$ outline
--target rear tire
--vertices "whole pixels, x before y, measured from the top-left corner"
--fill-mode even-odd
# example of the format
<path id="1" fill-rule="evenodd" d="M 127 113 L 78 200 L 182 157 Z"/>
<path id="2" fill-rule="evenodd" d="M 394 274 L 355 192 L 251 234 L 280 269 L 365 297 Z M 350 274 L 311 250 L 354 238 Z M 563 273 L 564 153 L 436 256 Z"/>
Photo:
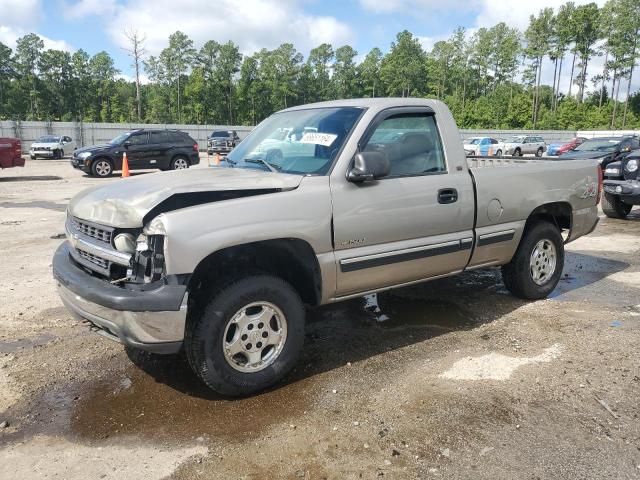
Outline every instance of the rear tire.
<path id="1" fill-rule="evenodd" d="M 247 277 L 215 292 L 200 314 L 188 322 L 185 334 L 185 349 L 190 366 L 206 385 L 213 390 L 226 396 L 245 396 L 264 389 L 278 382 L 292 369 L 302 349 L 304 337 L 305 311 L 299 295 L 287 282 L 275 276 L 259 274 Z"/>
<path id="2" fill-rule="evenodd" d="M 187 158 L 183 156 L 176 156 L 171 160 L 170 165 L 170 169 L 173 170 L 188 169 L 189 167 L 189 162 Z"/>
<path id="3" fill-rule="evenodd" d="M 546 221 L 539 221 L 526 229 L 515 254 L 510 263 L 502 266 L 502 275 L 505 286 L 516 297 L 529 300 L 535 300 L 547 297 L 555 288 L 561 276 L 564 265 L 564 243 L 559 229 L 554 225 Z"/>
<path id="4" fill-rule="evenodd" d="M 537 157 L 541 157 L 543 154 L 544 150 L 541 146 L 536 152 L 535 156 Z"/>
<path id="5" fill-rule="evenodd" d="M 617 197 L 608 193 L 603 192 L 601 203 L 602 210 L 606 216 L 610 218 L 621 219 L 625 219 L 630 212 L 632 208 L 632 206 L 624 203 Z"/>

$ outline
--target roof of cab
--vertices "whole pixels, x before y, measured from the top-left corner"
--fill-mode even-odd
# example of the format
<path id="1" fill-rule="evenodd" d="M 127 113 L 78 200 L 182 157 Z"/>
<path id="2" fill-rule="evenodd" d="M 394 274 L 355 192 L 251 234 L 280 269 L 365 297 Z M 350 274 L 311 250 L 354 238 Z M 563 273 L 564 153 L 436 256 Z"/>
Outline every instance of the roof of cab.
<path id="1" fill-rule="evenodd" d="M 419 98 L 382 97 L 381 97 L 375 98 L 366 98 L 348 99 L 328 101 L 302 105 L 291 107 L 282 111 L 289 111 L 302 110 L 312 108 L 350 107 L 368 108 L 383 109 L 395 107 L 411 107 L 411 106 L 435 108 L 437 104 L 442 103 L 438 100 Z"/>

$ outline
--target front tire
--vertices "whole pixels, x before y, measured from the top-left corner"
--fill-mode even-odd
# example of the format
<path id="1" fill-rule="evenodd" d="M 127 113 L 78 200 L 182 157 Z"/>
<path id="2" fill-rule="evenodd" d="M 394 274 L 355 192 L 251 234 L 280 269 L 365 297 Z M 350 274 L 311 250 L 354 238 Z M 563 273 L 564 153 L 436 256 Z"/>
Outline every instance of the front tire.
<path id="1" fill-rule="evenodd" d="M 560 278 L 564 265 L 564 243 L 559 229 L 554 225 L 546 221 L 540 221 L 525 230 L 519 246 L 511 262 L 502 267 L 502 275 L 505 286 L 516 297 L 529 300 L 535 300 L 547 297 L 555 288 Z"/>
<path id="2" fill-rule="evenodd" d="M 519 157 L 522 156 L 522 153 L 520 148 L 516 148 L 513 153 L 514 158 L 515 157 Z"/>
<path id="3" fill-rule="evenodd" d="M 601 204 L 602 209 L 605 215 L 610 218 L 621 219 L 626 219 L 627 215 L 631 212 L 632 206 L 624 203 L 617 197 L 608 193 L 604 192 L 602 197 Z"/>
<path id="4" fill-rule="evenodd" d="M 201 313 L 187 324 L 185 339 L 185 349 L 190 366 L 208 387 L 221 394 L 231 396 L 244 396 L 265 389 L 282 379 L 293 367 L 302 349 L 304 337 L 305 311 L 299 295 L 288 283 L 277 277 L 269 275 L 255 275 L 240 280 L 216 292 Z"/>
<path id="5" fill-rule="evenodd" d="M 496 156 L 499 157 L 503 156 L 502 155 L 502 150 L 500 149 L 499 148 L 496 152 Z"/>
<path id="6" fill-rule="evenodd" d="M 103 158 L 98 159 L 93 161 L 90 168 L 91 174 L 93 176 L 104 178 L 111 176 L 114 168 L 112 163 L 108 160 Z"/>

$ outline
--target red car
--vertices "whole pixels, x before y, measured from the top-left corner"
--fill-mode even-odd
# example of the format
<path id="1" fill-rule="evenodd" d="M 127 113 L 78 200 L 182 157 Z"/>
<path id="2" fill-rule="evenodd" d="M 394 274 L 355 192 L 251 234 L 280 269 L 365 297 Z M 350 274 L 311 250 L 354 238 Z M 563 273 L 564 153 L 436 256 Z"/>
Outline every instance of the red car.
<path id="1" fill-rule="evenodd" d="M 21 146 L 21 142 L 19 139 L 11 138 L 0 138 L 0 168 L 24 167 L 25 162 L 22 156 Z"/>
<path id="2" fill-rule="evenodd" d="M 573 150 L 578 146 L 584 142 L 587 139 L 583 137 L 576 137 L 549 144 L 547 148 L 547 156 L 555 156 L 560 155 Z"/>

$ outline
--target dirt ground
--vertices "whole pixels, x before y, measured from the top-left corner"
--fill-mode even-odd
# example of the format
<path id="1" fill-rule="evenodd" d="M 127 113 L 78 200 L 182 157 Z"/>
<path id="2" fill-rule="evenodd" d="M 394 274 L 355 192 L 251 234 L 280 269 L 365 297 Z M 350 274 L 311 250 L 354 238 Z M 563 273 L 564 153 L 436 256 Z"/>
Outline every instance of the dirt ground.
<path id="1" fill-rule="evenodd" d="M 0 423 L 0 477 L 10 479 L 192 479 L 349 478 L 640 479 L 640 208 L 626 221 L 602 219 L 595 233 L 568 246 L 567 261 L 560 285 L 548 300 L 526 303 L 510 296 L 503 287 L 498 269 L 485 270 L 309 311 L 305 350 L 297 368 L 280 386 L 250 398 L 229 401 L 203 389 L 179 356 L 161 357 L 130 351 L 93 333 L 72 319 L 56 296 L 50 260 L 62 237 L 66 204 L 80 189 L 121 179 L 94 180 L 71 168 L 67 161 L 27 160 L 26 168 L 0 171 Z"/>

